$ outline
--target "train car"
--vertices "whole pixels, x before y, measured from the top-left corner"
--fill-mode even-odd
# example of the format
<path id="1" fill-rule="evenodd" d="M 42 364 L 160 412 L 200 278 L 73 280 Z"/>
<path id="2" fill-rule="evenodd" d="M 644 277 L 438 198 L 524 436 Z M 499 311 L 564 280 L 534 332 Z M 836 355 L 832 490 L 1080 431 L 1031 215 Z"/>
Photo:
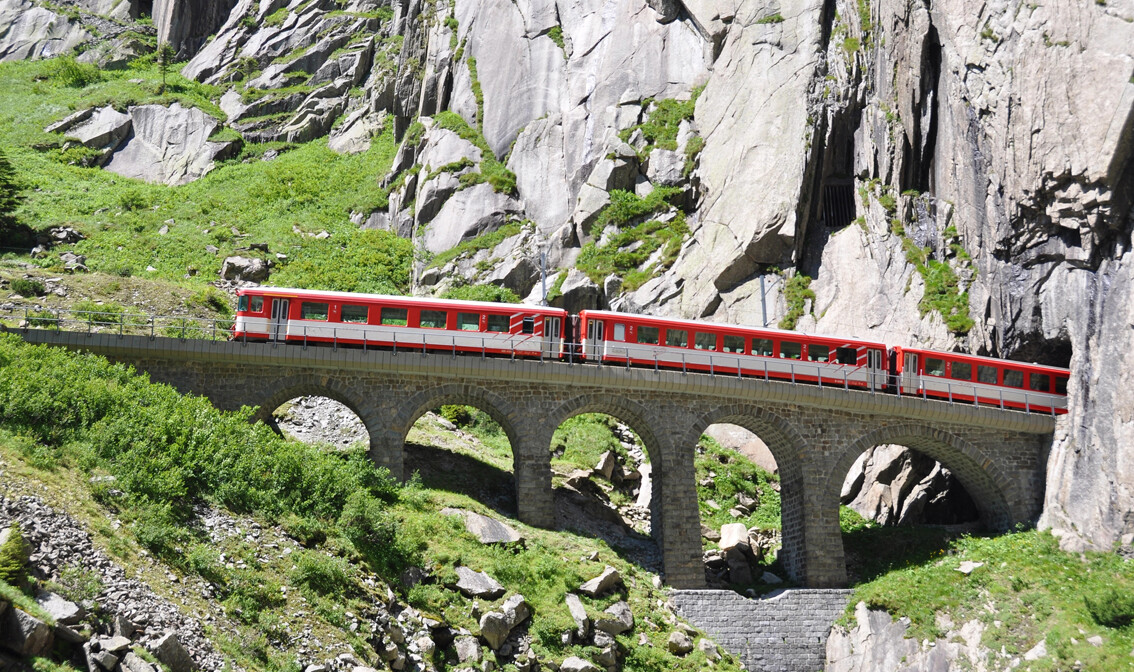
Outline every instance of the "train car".
<path id="1" fill-rule="evenodd" d="M 708 372 L 881 390 L 886 386 L 887 376 L 884 344 L 853 339 L 809 335 L 774 329 L 761 329 L 697 321 L 661 318 L 607 311 L 585 310 L 579 313 L 583 331 L 580 348 L 584 360 L 690 371 Z"/>
<path id="2" fill-rule="evenodd" d="M 569 321 L 565 310 L 538 306 L 266 287 L 240 289 L 233 335 L 236 339 L 312 344 L 333 343 L 337 345 L 425 350 L 531 357 L 560 357 L 564 349 L 564 339 Z"/>
<path id="3" fill-rule="evenodd" d="M 893 347 L 893 370 L 899 393 L 979 404 L 986 404 L 1029 411 L 1062 414 L 1067 412 L 1067 383 L 1070 373 L 1067 369 L 957 353 L 945 353 L 911 348 Z"/>

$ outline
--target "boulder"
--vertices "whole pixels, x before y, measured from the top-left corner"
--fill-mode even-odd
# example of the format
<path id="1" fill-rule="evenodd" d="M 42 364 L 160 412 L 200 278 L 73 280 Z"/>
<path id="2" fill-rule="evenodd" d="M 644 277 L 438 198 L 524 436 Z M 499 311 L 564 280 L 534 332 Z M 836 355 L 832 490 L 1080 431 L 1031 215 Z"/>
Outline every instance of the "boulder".
<path id="1" fill-rule="evenodd" d="M 375 114 L 367 107 L 361 107 L 348 115 L 342 125 L 333 129 L 328 140 L 328 147 L 333 151 L 340 153 L 354 154 L 367 151 L 370 147 L 371 138 L 380 135 L 384 129 L 387 121 L 385 113 Z"/>
<path id="2" fill-rule="evenodd" d="M 456 572 L 459 578 L 456 588 L 467 597 L 480 598 L 491 600 L 499 599 L 506 592 L 504 587 L 486 573 L 475 571 L 467 567 L 457 567 Z"/>
<path id="3" fill-rule="evenodd" d="M 157 658 L 173 672 L 191 672 L 197 667 L 188 652 L 181 643 L 174 632 L 168 632 L 156 641 L 152 646 L 151 650 Z"/>
<path id="4" fill-rule="evenodd" d="M 220 273 L 221 277 L 226 280 L 260 282 L 266 280 L 269 276 L 269 266 L 264 260 L 256 258 L 247 258 L 239 256 L 227 257 L 223 262 Z"/>
<path id="5" fill-rule="evenodd" d="M 743 585 L 753 583 L 753 577 L 749 561 L 749 556 L 747 552 L 747 545 L 743 546 L 737 545 L 724 552 L 724 558 L 728 566 L 729 572 L 729 583 L 733 585 Z"/>
<path id="6" fill-rule="evenodd" d="M 179 59 L 192 56 L 205 42 L 207 38 L 217 32 L 230 18 L 230 13 L 237 4 L 237 0 L 154 0 L 152 8 L 152 16 L 159 43 L 171 45 L 177 52 Z"/>
<path id="7" fill-rule="evenodd" d="M 620 600 L 606 609 L 603 616 L 596 619 L 594 626 L 596 630 L 600 630 L 609 634 L 616 636 L 634 628 L 634 616 L 627 602 Z"/>
<path id="8" fill-rule="evenodd" d="M 516 530 L 501 522 L 489 517 L 466 510 L 463 514 L 466 529 L 474 535 L 482 544 L 513 543 L 521 541 L 522 537 Z"/>
<path id="9" fill-rule="evenodd" d="M 89 63 L 106 70 L 122 70 L 128 68 L 134 60 L 153 51 L 153 47 L 140 39 L 132 33 L 127 33 L 121 36 L 99 42 L 82 52 L 77 60 L 84 63 Z"/>
<path id="10" fill-rule="evenodd" d="M 61 15 L 26 0 L 0 0 L 0 25 L 3 29 L 0 33 L 0 61 L 13 61 L 45 59 L 70 53 L 79 45 L 91 39 L 91 35 L 80 25 Z"/>
<path id="11" fill-rule="evenodd" d="M 590 629 L 590 620 L 580 598 L 575 593 L 566 593 L 565 600 L 570 614 L 576 625 L 576 636 L 581 640 L 585 639 L 589 633 Z"/>
<path id="12" fill-rule="evenodd" d="M 563 661 L 559 666 L 560 672 L 602 672 L 602 670 L 591 662 L 576 656 L 570 656 Z"/>
<path id="13" fill-rule="evenodd" d="M 53 629 L 42 621 L 19 609 L 10 608 L 2 616 L 3 620 L 0 624 L 0 640 L 5 648 L 19 655 L 29 658 L 45 655 L 50 651 L 54 641 Z"/>
<path id="14" fill-rule="evenodd" d="M 49 616 L 57 622 L 66 625 L 72 625 L 78 623 L 85 615 L 85 609 L 53 592 L 41 591 L 36 596 L 35 601 Z"/>
<path id="15" fill-rule="evenodd" d="M 184 184 L 197 179 L 212 170 L 215 161 L 231 157 L 240 146 L 240 142 L 213 142 L 208 139 L 218 124 L 216 119 L 196 108 L 184 108 L 177 102 L 168 107 L 158 105 L 142 105 L 129 108 L 133 133 L 106 165 L 106 169 L 119 175 L 172 186 Z"/>
<path id="16" fill-rule="evenodd" d="M 697 647 L 706 657 L 709 661 L 714 662 L 720 659 L 721 655 L 716 644 L 710 640 L 702 638 L 698 643 Z"/>
<path id="17" fill-rule="evenodd" d="M 576 268 L 571 268 L 560 286 L 561 295 L 551 302 L 554 306 L 563 308 L 572 313 L 576 313 L 581 310 L 602 308 L 606 303 L 601 288 L 584 273 Z"/>
<path id="18" fill-rule="evenodd" d="M 479 663 L 481 659 L 481 646 L 478 640 L 474 637 L 465 636 L 456 638 L 454 644 L 458 657 L 459 663 Z"/>
<path id="19" fill-rule="evenodd" d="M 120 665 L 122 672 L 158 672 L 155 667 L 130 650 L 121 660 Z"/>
<path id="20" fill-rule="evenodd" d="M 109 105 L 97 110 L 86 120 L 69 128 L 66 132 L 66 136 L 77 140 L 87 147 L 112 151 L 127 137 L 131 130 L 132 120 L 130 115 L 119 112 Z"/>
<path id="21" fill-rule="evenodd" d="M 590 597 L 597 597 L 610 591 L 622 584 L 622 578 L 617 569 L 607 565 L 602 573 L 598 576 L 582 584 L 578 591 Z"/>
<path id="22" fill-rule="evenodd" d="M 672 22 L 677 19 L 682 8 L 681 0 L 647 0 L 647 4 L 657 13 L 657 22 L 664 24 Z"/>
<path id="23" fill-rule="evenodd" d="M 520 202 L 508 195 L 496 192 L 490 184 L 482 183 L 458 192 L 448 199 L 423 232 L 422 243 L 428 251 L 435 254 L 451 249 L 461 242 L 498 229 L 511 219 L 522 215 L 523 207 Z"/>
<path id="24" fill-rule="evenodd" d="M 131 640 L 122 636 L 114 635 L 116 636 L 96 640 L 99 645 L 99 649 L 116 655 L 123 654 L 131 648 Z"/>
<path id="25" fill-rule="evenodd" d="M 106 651 L 97 651 L 89 654 L 88 659 L 94 663 L 99 668 L 108 672 L 113 671 L 118 664 L 120 660 L 119 656 Z M 88 663 L 91 672 L 95 672 L 96 668 Z"/>
<path id="26" fill-rule="evenodd" d="M 650 152 L 646 175 L 650 182 L 657 186 L 674 186 L 686 181 L 683 174 L 685 157 L 676 151 L 658 148 Z"/>
<path id="27" fill-rule="evenodd" d="M 748 529 L 743 523 L 731 523 L 722 525 L 720 532 L 720 540 L 718 545 L 723 551 L 727 551 L 737 547 L 742 547 L 742 550 L 748 551 Z"/>
<path id="28" fill-rule="evenodd" d="M 693 643 L 688 634 L 680 631 L 671 632 L 667 640 L 667 649 L 671 654 L 682 656 L 692 651 L 694 647 Z"/>
<path id="29" fill-rule="evenodd" d="M 617 457 L 613 451 L 605 451 L 600 457 L 595 469 L 597 472 L 602 474 L 604 478 L 610 480 L 617 466 L 618 468 Z"/>
<path id="30" fill-rule="evenodd" d="M 531 614 L 529 606 L 521 595 L 515 595 L 506 600 L 500 611 L 489 612 L 483 615 L 480 620 L 481 635 L 493 650 L 499 649 L 504 643 L 513 629 L 528 618 Z"/>

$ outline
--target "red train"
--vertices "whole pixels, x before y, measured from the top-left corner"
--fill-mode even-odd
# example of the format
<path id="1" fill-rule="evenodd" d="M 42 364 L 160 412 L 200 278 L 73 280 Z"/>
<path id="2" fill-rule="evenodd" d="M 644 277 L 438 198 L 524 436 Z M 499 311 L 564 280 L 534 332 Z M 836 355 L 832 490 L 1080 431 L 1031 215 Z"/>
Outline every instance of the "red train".
<path id="1" fill-rule="evenodd" d="M 795 381 L 897 393 L 1057 414 L 1066 412 L 1067 369 L 959 354 L 889 346 L 877 342 L 613 312 L 585 310 L 574 316 L 561 309 L 538 306 L 260 287 L 240 290 L 233 336 L 239 339 L 471 353 L 496 356 L 552 358 Z"/>

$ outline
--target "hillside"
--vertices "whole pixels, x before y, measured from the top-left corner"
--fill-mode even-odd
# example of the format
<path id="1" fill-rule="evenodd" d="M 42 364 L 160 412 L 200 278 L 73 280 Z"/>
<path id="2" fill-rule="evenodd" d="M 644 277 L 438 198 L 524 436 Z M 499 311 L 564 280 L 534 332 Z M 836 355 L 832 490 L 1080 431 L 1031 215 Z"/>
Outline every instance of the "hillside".
<path id="1" fill-rule="evenodd" d="M 670 0 L 611 2 L 419 0 L 0 0 L 0 325 L 49 326 L 62 310 L 91 329 L 144 328 L 149 315 L 174 315 L 223 334 L 236 287 L 252 284 L 538 302 L 543 252 L 552 304 L 780 327 L 1071 367 L 1070 412 L 1059 419 L 1047 463 L 1045 508 L 1036 528 L 990 539 L 962 537 L 967 528 L 879 529 L 844 506 L 841 522 L 857 599 L 890 615 L 862 610 L 832 644 L 832 669 L 869 669 L 902 660 L 960 668 L 1125 669 L 1129 641 L 1132 474 L 1121 450 L 1134 439 L 1134 260 L 1134 2 L 1034 3 Z M 151 558 L 144 584 L 200 613 L 217 660 L 253 669 L 315 664 L 359 644 L 358 663 L 382 666 L 380 646 L 364 638 L 406 613 L 412 635 L 396 646 L 411 660 L 426 619 L 476 633 L 479 612 L 450 589 L 458 564 L 485 568 L 534 610 L 524 649 L 550 664 L 575 653 L 598 663 L 605 647 L 562 642 L 573 621 L 562 597 L 608 564 L 620 569 L 637 626 L 611 643 L 625 669 L 702 669 L 703 651 L 680 659 L 663 652 L 674 626 L 652 581 L 648 521 L 631 484 L 581 476 L 609 448 L 634 475 L 633 439 L 609 421 L 562 429 L 580 443 L 554 458 L 556 487 L 572 494 L 574 536 L 522 527 L 526 546 L 499 553 L 468 544 L 444 506 L 507 518 L 510 450 L 475 413 L 451 429 L 431 415 L 415 432 L 422 481 L 389 484 L 354 452 L 310 448 L 160 392 L 161 404 L 193 406 L 163 419 L 147 411 L 119 426 L 151 452 L 114 443 L 96 422 L 118 392 L 53 387 L 69 405 L 30 388 L 32 400 L 54 409 L 3 417 L 5 507 L 32 492 L 61 516 L 58 529 L 86 528 L 96 546 L 124 567 Z M 784 575 L 773 559 L 780 519 L 775 477 L 706 438 L 699 447 L 698 474 L 708 581 L 760 593 L 773 584 L 729 580 L 730 563 L 711 538 L 738 504 L 757 548 L 748 571 Z M 891 524 L 918 492 L 957 513 L 967 497 L 947 465 L 923 464 L 916 453 L 880 446 L 870 452 L 860 495 L 847 504 Z M 296 474 L 309 496 L 282 496 L 279 482 L 242 483 L 255 466 L 234 460 L 202 481 L 191 477 L 205 453 L 174 457 L 199 440 L 218 456 L 250 441 L 290 464 L 309 462 L 369 490 L 366 502 Z M 254 530 L 311 561 L 298 576 L 284 557 L 260 564 L 246 537 Z M 44 363 L 136 385 L 98 365 L 35 355 Z M 5 340 L 7 378 L 30 357 Z M 39 502 L 21 501 L 7 517 L 49 516 Z M 471 468 L 488 485 L 472 493 L 452 473 Z M 145 459 L 158 482 L 117 473 Z M 409 588 L 401 572 L 412 564 L 434 578 Z M 213 539 L 201 520 L 241 533 Z M 954 571 L 963 558 L 986 563 L 970 575 Z M 452 653 L 431 630 L 437 663 Z M 583 602 L 594 617 L 614 599 Z M 520 668 L 513 653 L 481 654 Z M 96 614 L 95 630 L 109 635 L 115 626 Z M 137 425 L 168 427 L 158 441 Z M 94 590 L 79 574 L 75 594 Z M 450 469 L 430 473 L 434 457 Z"/>

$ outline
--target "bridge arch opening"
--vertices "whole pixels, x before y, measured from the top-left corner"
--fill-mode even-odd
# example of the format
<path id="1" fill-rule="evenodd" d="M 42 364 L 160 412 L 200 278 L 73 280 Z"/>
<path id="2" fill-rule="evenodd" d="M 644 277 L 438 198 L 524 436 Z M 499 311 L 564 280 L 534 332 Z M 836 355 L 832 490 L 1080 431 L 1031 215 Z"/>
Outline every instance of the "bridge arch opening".
<path id="1" fill-rule="evenodd" d="M 330 397 L 314 394 L 294 397 L 271 409 L 271 425 L 283 435 L 305 443 L 325 444 L 340 449 L 359 447 L 366 449 L 369 444 L 369 433 L 360 416 L 347 404 Z"/>
<path id="2" fill-rule="evenodd" d="M 772 589 L 789 574 L 781 559 L 783 519 L 779 468 L 774 455 L 757 433 L 738 424 L 722 422 L 707 426 L 696 445 L 695 464 L 701 526 L 701 546 L 706 583 L 709 588 L 759 592 Z M 741 527 L 745 532 L 737 538 Z"/>
<path id="3" fill-rule="evenodd" d="M 869 580 L 892 567 L 929 560 L 958 535 L 980 531 L 1005 529 L 1013 518 L 1007 502 L 1011 485 L 973 445 L 951 434 L 923 427 L 897 426 L 873 431 L 854 442 L 841 457 L 824 499 L 839 507 L 842 558 L 850 585 Z M 835 481 L 841 483 L 837 493 L 830 487 Z"/>
<path id="4" fill-rule="evenodd" d="M 663 526 L 659 501 L 663 496 L 652 472 L 660 462 L 659 446 L 642 411 L 630 402 L 605 397 L 572 400 L 556 415 L 548 446 L 554 499 L 556 527 L 603 540 L 625 558 L 654 573 L 663 571 L 659 533 Z"/>
<path id="5" fill-rule="evenodd" d="M 402 451 L 403 462 L 402 471 L 405 478 L 419 477 L 426 487 L 465 495 L 491 508 L 502 515 L 516 518 L 518 509 L 517 480 L 515 473 L 517 437 L 514 416 L 504 401 L 485 391 L 462 386 L 445 386 L 423 391 L 413 396 L 402 407 L 394 432 L 401 439 L 395 443 Z"/>

